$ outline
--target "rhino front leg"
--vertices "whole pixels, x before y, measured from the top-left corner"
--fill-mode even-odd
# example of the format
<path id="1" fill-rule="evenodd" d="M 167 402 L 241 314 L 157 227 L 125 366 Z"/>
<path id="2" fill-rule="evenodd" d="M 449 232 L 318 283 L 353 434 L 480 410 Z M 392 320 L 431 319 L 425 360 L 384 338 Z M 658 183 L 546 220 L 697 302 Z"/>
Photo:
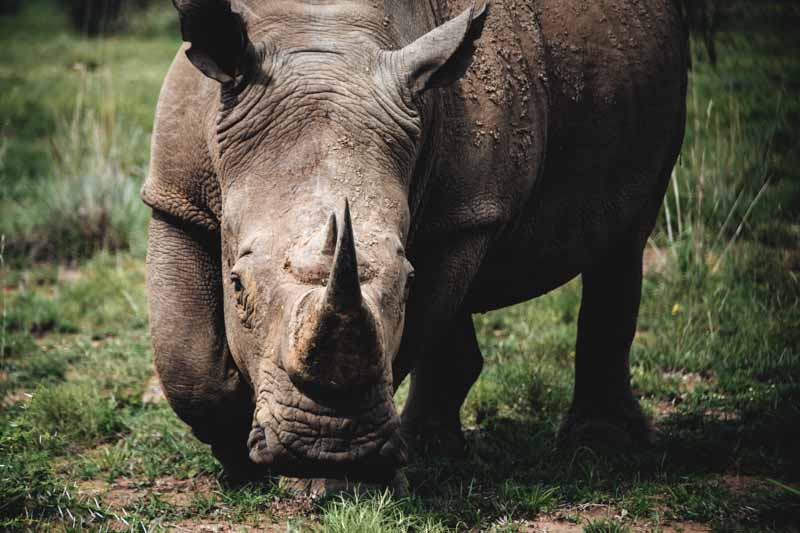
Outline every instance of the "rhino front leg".
<path id="1" fill-rule="evenodd" d="M 416 260 L 417 282 L 408 306 L 405 330 L 400 350 L 394 362 L 394 381 L 396 388 L 411 371 L 411 384 L 408 399 L 402 415 L 402 425 L 405 435 L 419 448 L 452 456 L 463 456 L 464 443 L 459 414 L 460 408 L 470 388 L 481 372 L 483 361 L 477 342 L 471 316 L 468 311 L 462 309 L 462 303 L 485 255 L 491 233 L 487 230 L 461 236 L 430 247 L 432 251 Z"/>
<path id="2" fill-rule="evenodd" d="M 441 336 L 435 350 L 417 365 L 412 374 L 410 393 L 403 414 L 403 426 L 407 435 L 413 436 L 418 446 L 429 451 L 452 457 L 463 457 L 465 445 L 460 418 L 460 410 L 469 390 L 479 376 L 483 366 L 483 357 L 479 348 L 471 315 L 467 312 L 461 312 L 454 320 L 447 334 Z"/>
<path id="3" fill-rule="evenodd" d="M 602 449 L 629 448 L 646 444 L 650 439 L 649 426 L 630 387 L 629 352 L 635 333 L 641 294 L 643 245 L 641 239 L 635 239 L 635 243 L 620 247 L 592 269 L 582 274 L 583 290 L 578 325 L 574 393 L 572 405 L 561 429 L 561 443 L 568 446 L 587 445 Z"/>
<path id="4" fill-rule="evenodd" d="M 218 239 L 208 232 L 177 220 L 155 210 L 150 224 L 147 260 L 147 285 L 155 365 L 167 399 L 174 410 L 200 440 L 211 445 L 213 452 L 223 465 L 229 478 L 239 479 L 257 476 L 259 467 L 249 461 L 246 443 L 251 424 L 253 409 L 249 388 L 242 378 L 229 353 L 224 331 Z"/>

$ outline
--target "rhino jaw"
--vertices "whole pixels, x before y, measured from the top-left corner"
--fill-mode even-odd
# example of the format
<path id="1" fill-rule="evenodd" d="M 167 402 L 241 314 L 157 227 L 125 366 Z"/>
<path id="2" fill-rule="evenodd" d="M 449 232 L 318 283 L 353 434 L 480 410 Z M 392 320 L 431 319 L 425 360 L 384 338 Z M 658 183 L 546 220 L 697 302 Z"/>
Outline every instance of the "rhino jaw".
<path id="1" fill-rule="evenodd" d="M 384 483 L 393 478 L 398 470 L 407 463 L 408 451 L 391 395 L 391 386 L 387 383 L 367 389 L 353 397 L 337 396 L 334 402 L 317 401 L 294 387 L 285 374 L 268 372 L 272 377 L 266 378 L 259 390 L 253 424 L 247 443 L 250 458 L 253 463 L 268 467 L 273 473 L 288 476 L 345 479 Z"/>

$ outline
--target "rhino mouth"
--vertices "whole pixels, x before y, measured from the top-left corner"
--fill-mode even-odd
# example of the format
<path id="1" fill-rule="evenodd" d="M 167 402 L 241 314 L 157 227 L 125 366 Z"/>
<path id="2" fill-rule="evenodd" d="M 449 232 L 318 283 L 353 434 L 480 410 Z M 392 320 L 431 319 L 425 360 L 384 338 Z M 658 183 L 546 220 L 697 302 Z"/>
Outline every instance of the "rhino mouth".
<path id="1" fill-rule="evenodd" d="M 399 419 L 394 407 L 391 384 L 385 383 L 360 387 L 346 393 L 321 390 L 299 390 L 284 372 L 277 368 L 264 371 L 257 397 L 253 426 L 247 443 L 251 459 L 254 463 L 266 466 L 275 474 L 297 477 L 315 477 L 342 478 L 375 482 L 384 482 L 392 478 L 399 467 L 404 466 L 407 460 L 407 446 L 399 431 Z"/>

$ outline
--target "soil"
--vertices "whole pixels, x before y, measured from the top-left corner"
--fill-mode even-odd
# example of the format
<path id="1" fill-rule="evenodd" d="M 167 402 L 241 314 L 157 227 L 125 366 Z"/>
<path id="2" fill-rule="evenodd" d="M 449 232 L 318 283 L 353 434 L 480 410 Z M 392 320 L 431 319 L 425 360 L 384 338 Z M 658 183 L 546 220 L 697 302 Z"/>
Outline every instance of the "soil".
<path id="1" fill-rule="evenodd" d="M 155 479 L 152 483 L 145 480 L 122 478 L 111 483 L 95 479 L 78 483 L 79 494 L 83 496 L 102 498 L 102 503 L 116 511 L 124 512 L 125 508 L 135 505 L 138 500 L 148 496 L 157 496 L 160 500 L 173 506 L 184 507 L 190 505 L 193 498 L 199 495 L 211 495 L 216 488 L 216 483 L 211 477 L 201 476 L 189 479 L 180 479 L 170 476 Z"/>
<path id="2" fill-rule="evenodd" d="M 644 249 L 643 264 L 643 272 L 646 274 L 651 273 L 663 273 L 667 266 L 668 261 L 667 252 L 651 246 Z"/>
<path id="3" fill-rule="evenodd" d="M 586 504 L 575 507 L 566 508 L 550 513 L 542 514 L 532 521 L 524 522 L 522 531 L 533 533 L 581 533 L 589 523 L 597 521 L 609 521 L 623 525 L 634 532 L 642 532 L 655 530 L 665 533 L 703 533 L 710 532 L 711 528 L 703 524 L 689 521 L 680 521 L 665 523 L 655 523 L 643 520 L 626 520 L 625 511 L 619 512 L 611 506 L 599 504 Z"/>
<path id="4" fill-rule="evenodd" d="M 0 399 L 0 407 L 6 407 L 10 406 L 19 402 L 25 401 L 31 398 L 32 394 L 28 391 L 23 389 L 16 389 L 8 392 Z"/>
<path id="5" fill-rule="evenodd" d="M 149 404 L 157 404 L 165 401 L 165 397 L 158 378 L 155 374 L 150 377 L 145 387 L 145 390 L 142 396 L 142 403 L 146 405 Z"/>
<path id="6" fill-rule="evenodd" d="M 97 504 L 106 515 L 116 518 L 109 523 L 103 523 L 113 530 L 127 528 L 124 519 L 128 514 L 127 510 L 135 508 L 143 499 L 154 497 L 172 507 L 174 511 L 186 510 L 193 513 L 193 500 L 198 497 L 211 497 L 219 488 L 217 481 L 211 476 L 199 476 L 189 479 L 179 479 L 172 476 L 164 476 L 151 481 L 133 478 L 120 478 L 110 483 L 99 479 L 78 482 L 78 494 Z M 249 515 L 245 521 L 234 521 L 219 515 L 225 512 L 225 504 L 218 501 L 207 514 L 194 518 L 181 520 L 174 523 L 163 523 L 165 527 L 175 531 L 226 532 L 285 531 L 285 521 L 310 516 L 316 507 L 312 499 L 298 496 L 278 499 L 274 501 L 263 511 Z"/>

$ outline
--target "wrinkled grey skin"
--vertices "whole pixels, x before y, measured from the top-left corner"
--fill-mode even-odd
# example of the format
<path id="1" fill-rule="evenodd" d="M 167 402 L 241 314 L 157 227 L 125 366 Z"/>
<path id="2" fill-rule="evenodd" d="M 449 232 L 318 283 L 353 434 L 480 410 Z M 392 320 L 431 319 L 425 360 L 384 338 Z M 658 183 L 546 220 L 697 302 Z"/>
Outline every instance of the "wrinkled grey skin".
<path id="1" fill-rule="evenodd" d="M 483 366 L 470 315 L 532 299 L 582 274 L 583 294 L 578 331 L 574 401 L 561 431 L 566 443 L 600 440 L 624 448 L 647 440 L 647 427 L 629 385 L 628 355 L 638 316 L 643 248 L 654 224 L 684 134 L 687 36 L 673 0 L 494 0 L 487 10 L 466 0 L 325 1 L 321 0 L 176 0 L 185 42 L 165 80 L 156 114 L 151 170 L 141 196 L 153 210 L 148 251 L 148 287 L 156 366 L 170 404 L 234 476 L 257 477 L 265 470 L 292 476 L 388 480 L 404 462 L 411 444 L 455 455 L 464 450 L 458 409 Z M 410 372 L 412 390 L 401 417 L 394 410 L 392 392 Z"/>

